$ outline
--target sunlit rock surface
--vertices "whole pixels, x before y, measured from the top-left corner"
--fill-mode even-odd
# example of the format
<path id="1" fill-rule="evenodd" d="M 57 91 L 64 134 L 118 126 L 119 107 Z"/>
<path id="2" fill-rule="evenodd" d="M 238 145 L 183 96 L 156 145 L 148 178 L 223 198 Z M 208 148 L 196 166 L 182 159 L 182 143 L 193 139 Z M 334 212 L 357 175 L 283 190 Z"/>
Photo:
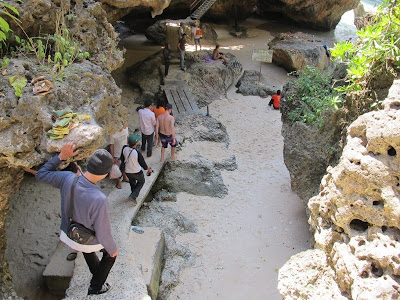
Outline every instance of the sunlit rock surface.
<path id="1" fill-rule="evenodd" d="M 349 299 L 398 299 L 400 295 L 400 258 L 400 175 L 399 171 L 400 161 L 400 131 L 400 83 L 397 79 L 389 92 L 389 96 L 384 103 L 384 110 L 371 112 L 361 116 L 348 127 L 347 142 L 338 166 L 327 169 L 327 174 L 322 181 L 319 195 L 310 199 L 308 206 L 310 213 L 309 222 L 313 229 L 316 249 L 307 259 L 308 265 L 319 265 L 320 269 L 324 268 L 324 262 L 317 253 L 323 251 L 326 256 L 326 261 L 334 273 L 335 282 L 331 283 L 329 290 L 340 288 L 342 295 Z M 310 299 L 322 299 L 327 289 L 318 289 L 314 281 L 305 281 L 301 275 L 291 276 L 291 281 L 280 282 L 280 291 L 284 299 L 291 299 L 292 293 L 304 294 L 306 289 Z M 290 260 L 280 271 L 280 279 L 287 278 L 294 268 L 300 273 L 307 272 L 307 267 L 304 272 L 304 258 L 298 255 Z"/>

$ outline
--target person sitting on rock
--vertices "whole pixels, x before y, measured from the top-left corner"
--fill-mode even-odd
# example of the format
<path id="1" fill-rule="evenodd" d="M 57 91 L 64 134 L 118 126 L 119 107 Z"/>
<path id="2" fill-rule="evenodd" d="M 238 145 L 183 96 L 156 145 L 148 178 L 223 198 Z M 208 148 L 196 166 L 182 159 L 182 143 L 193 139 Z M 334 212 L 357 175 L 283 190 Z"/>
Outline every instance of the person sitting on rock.
<path id="1" fill-rule="evenodd" d="M 224 56 L 223 53 L 219 52 L 219 50 L 220 46 L 217 44 L 213 52 L 212 59 L 216 60 L 220 59 L 224 60 L 224 64 L 226 65 L 229 60 L 229 59 Z"/>
<path id="2" fill-rule="evenodd" d="M 274 109 L 278 110 L 280 106 L 281 92 L 280 90 L 277 90 L 277 93 L 271 96 L 271 99 L 268 105 L 270 106 L 272 105 Z"/>

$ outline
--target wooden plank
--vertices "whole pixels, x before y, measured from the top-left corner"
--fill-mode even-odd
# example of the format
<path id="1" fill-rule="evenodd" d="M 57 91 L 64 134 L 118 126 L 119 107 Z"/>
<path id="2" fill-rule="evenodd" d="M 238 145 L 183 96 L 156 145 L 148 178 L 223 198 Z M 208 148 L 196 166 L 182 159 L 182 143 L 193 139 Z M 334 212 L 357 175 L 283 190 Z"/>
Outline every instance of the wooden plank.
<path id="1" fill-rule="evenodd" d="M 166 95 L 168 102 L 172 105 L 173 109 L 176 113 L 178 113 L 178 109 L 177 108 L 171 92 L 171 90 L 167 89 L 164 90 L 164 91 Z"/>
<path id="2" fill-rule="evenodd" d="M 193 113 L 193 110 L 185 94 L 183 89 L 181 88 L 177 88 L 177 92 L 180 98 L 181 99 L 186 112 L 187 113 Z"/>
<path id="3" fill-rule="evenodd" d="M 193 113 L 196 113 L 200 112 L 200 109 L 199 109 L 197 104 L 195 100 L 194 101 L 194 97 L 190 91 L 190 90 L 185 88 L 184 91 L 185 95 L 186 93 L 186 98 L 187 98 L 190 105 L 192 107 Z"/>
<path id="4" fill-rule="evenodd" d="M 178 113 L 184 115 L 186 112 L 181 100 L 176 90 L 176 89 L 172 90 L 171 91 L 172 96 L 173 94 L 173 98 L 175 102 L 176 106 L 178 110 Z"/>

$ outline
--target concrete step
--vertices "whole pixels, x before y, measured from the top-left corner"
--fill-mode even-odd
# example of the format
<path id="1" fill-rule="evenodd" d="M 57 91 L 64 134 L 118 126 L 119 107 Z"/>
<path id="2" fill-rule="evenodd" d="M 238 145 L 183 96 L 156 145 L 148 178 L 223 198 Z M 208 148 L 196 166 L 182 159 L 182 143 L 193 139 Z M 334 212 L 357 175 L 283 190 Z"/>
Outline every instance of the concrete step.
<path id="1" fill-rule="evenodd" d="M 162 268 L 163 258 L 165 246 L 165 240 L 163 232 L 159 228 L 143 227 L 143 234 L 138 234 L 132 230 L 129 236 L 134 252 L 136 263 L 141 271 L 142 276 L 146 284 L 148 293 L 153 300 L 157 299 Z"/>
<path id="2" fill-rule="evenodd" d="M 46 285 L 50 292 L 55 295 L 60 296 L 64 296 L 66 290 L 69 286 L 73 273 L 75 265 L 74 260 L 68 262 L 67 258 L 70 253 L 76 253 L 76 252 L 60 241 L 57 246 L 51 258 L 49 263 L 46 267 L 43 273 L 43 278 Z"/>
<path id="3" fill-rule="evenodd" d="M 130 241 L 131 224 L 150 191 L 165 163 L 160 163 L 160 148 L 154 148 L 152 158 L 145 158 L 147 164 L 153 169 L 154 173 L 150 176 L 145 177 L 146 181 L 135 204 L 127 198 L 130 194 L 130 183 L 122 183 L 122 189 L 115 189 L 108 195 L 112 233 L 120 249 L 117 259 L 111 271 L 107 280 L 114 288 L 104 295 L 97 295 L 95 299 L 128 299 L 139 300 L 150 299 L 147 291 L 147 287 L 137 264 L 132 245 Z M 68 270 L 64 263 L 65 255 L 73 251 L 66 246 L 67 251 L 58 246 L 49 263 L 49 270 L 46 274 L 47 280 L 47 284 L 50 290 L 59 290 L 57 279 L 65 277 L 65 280 L 71 279 L 69 286 L 66 292 L 66 299 L 85 299 L 91 278 L 91 274 L 81 253 L 78 253 L 73 270 L 73 274 Z M 51 267 L 52 264 L 57 267 Z"/>

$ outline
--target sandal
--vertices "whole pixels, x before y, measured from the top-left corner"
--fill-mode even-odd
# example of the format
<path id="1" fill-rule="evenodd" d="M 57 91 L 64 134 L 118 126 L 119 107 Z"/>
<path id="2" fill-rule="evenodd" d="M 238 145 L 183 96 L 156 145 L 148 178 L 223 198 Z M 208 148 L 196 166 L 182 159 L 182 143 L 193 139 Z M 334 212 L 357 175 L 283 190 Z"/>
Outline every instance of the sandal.
<path id="1" fill-rule="evenodd" d="M 117 184 L 116 187 L 118 189 L 122 189 L 122 186 Z"/>

